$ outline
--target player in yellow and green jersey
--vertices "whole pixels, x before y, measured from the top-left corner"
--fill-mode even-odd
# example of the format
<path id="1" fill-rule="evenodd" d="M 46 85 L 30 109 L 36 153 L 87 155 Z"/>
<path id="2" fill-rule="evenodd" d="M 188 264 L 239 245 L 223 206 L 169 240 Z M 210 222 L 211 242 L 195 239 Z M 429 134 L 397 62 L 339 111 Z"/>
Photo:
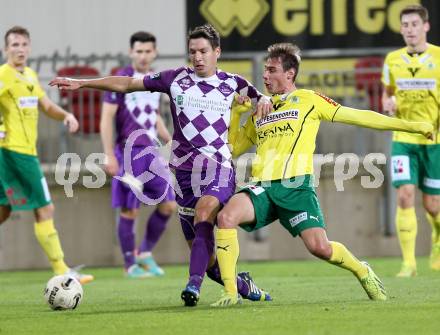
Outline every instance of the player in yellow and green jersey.
<path id="1" fill-rule="evenodd" d="M 34 231 L 38 241 L 48 258 L 55 274 L 70 274 L 76 277 L 82 284 L 93 280 L 93 276 L 81 274 L 67 266 L 64 261 L 64 256 L 56 229 L 53 222 L 54 209 L 46 181 L 41 169 L 36 148 L 39 107 L 50 117 L 64 122 L 70 132 L 75 132 L 78 128 L 78 123 L 73 115 L 65 111 L 48 98 L 39 83 L 36 73 L 26 65 L 30 50 L 30 36 L 28 31 L 22 27 L 15 26 L 7 31 L 4 38 L 7 62 L 0 66 L 0 113 L 2 122 L 0 126 L 0 223 L 5 222 L 13 210 L 33 210 L 35 217 Z"/>
<path id="2" fill-rule="evenodd" d="M 218 228 L 216 237 L 217 247 L 217 255 L 225 288 L 225 294 L 211 306 L 224 307 L 238 303 L 235 272 L 239 251 L 236 226 L 240 226 L 249 232 L 270 224 L 278 218 L 283 226 L 293 237 L 300 236 L 310 253 L 337 266 L 351 271 L 359 280 L 371 300 L 386 300 L 387 296 L 382 283 L 367 263 L 359 261 L 343 244 L 327 240 L 324 219 L 313 185 L 313 155 L 320 121 L 339 122 L 382 130 L 401 130 L 431 136 L 433 129 L 432 125 L 422 122 L 410 122 L 392 118 L 370 111 L 358 110 L 342 106 L 331 99 L 314 91 L 296 88 L 295 83 L 300 61 L 299 49 L 290 43 L 274 44 L 269 47 L 263 78 L 268 92 L 272 94 L 273 111 L 267 115 L 260 118 L 251 115 L 240 129 L 240 113 L 247 110 L 247 105 L 233 104 L 229 134 L 229 140 L 235 156 L 247 151 L 252 145 L 256 145 L 256 157 L 253 163 L 252 174 L 257 183 L 245 187 L 233 196 L 217 216 Z"/>
<path id="3" fill-rule="evenodd" d="M 397 189 L 396 228 L 403 257 L 402 267 L 397 277 L 411 277 L 417 274 L 415 254 L 415 249 L 417 230 L 417 221 L 415 209 L 415 190 L 417 185 L 423 194 L 423 204 L 426 211 L 426 216 L 432 227 L 432 247 L 430 261 L 430 265 L 433 270 L 440 270 L 440 138 L 438 134 L 439 130 L 440 76 L 440 47 L 432 45 L 427 43 L 427 32 L 429 31 L 428 12 L 422 5 L 412 5 L 403 9 L 400 15 L 401 23 L 401 31 L 406 47 L 389 53 L 386 57 L 383 69 L 382 81 L 384 86 L 384 92 L 382 98 L 384 109 L 397 118 L 410 121 L 427 121 L 435 127 L 433 140 L 429 139 L 417 134 L 394 132 L 392 146 L 392 176 L 393 184 Z"/>

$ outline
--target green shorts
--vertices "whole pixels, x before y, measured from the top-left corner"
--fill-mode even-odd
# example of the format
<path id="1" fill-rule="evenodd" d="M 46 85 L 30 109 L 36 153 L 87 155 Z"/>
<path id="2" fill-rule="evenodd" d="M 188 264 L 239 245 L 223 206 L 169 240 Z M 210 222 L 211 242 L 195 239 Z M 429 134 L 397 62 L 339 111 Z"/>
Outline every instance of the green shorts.
<path id="1" fill-rule="evenodd" d="M 402 185 L 409 184 L 417 185 L 423 193 L 434 195 L 440 194 L 440 144 L 432 145 L 425 145 L 396 142 L 392 142 L 392 160 L 391 173 L 393 186 L 397 188 Z"/>
<path id="2" fill-rule="evenodd" d="M 295 237 L 301 234 L 304 230 L 315 227 L 324 228 L 326 227 L 318 199 L 313 186 L 313 178 L 309 175 L 282 180 L 271 181 L 269 186 L 264 182 L 245 186 L 238 192 L 245 192 L 249 195 L 254 206 L 256 220 L 252 223 L 240 225 L 245 231 L 254 231 L 270 224 L 274 221 L 278 219 L 285 229 L 289 231 L 291 235 Z M 301 183 L 302 179 L 305 182 Z"/>
<path id="3" fill-rule="evenodd" d="M 46 180 L 41 169 L 38 157 L 19 153 L 2 148 L 0 148 L 0 205 L 10 205 L 13 210 L 31 210 L 43 207 L 51 203 L 51 199 Z"/>

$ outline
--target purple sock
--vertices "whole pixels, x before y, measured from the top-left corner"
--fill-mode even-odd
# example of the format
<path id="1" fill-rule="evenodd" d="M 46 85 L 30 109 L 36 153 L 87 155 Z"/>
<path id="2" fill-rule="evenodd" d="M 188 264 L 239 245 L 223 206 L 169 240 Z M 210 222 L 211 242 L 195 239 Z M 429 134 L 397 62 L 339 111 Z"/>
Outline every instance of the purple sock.
<path id="1" fill-rule="evenodd" d="M 189 283 L 196 286 L 199 290 L 201 285 L 203 278 L 208 266 L 209 261 L 214 249 L 214 236 L 213 231 L 214 227 L 210 222 L 203 221 L 195 224 L 195 237 L 193 241 L 191 250 L 189 272 L 190 276 Z"/>
<path id="2" fill-rule="evenodd" d="M 170 217 L 162 214 L 156 209 L 151 215 L 148 220 L 146 224 L 146 229 L 144 237 L 139 249 L 140 252 L 151 252 L 159 240 L 163 233 L 166 227 L 167 222 Z"/>
<path id="3" fill-rule="evenodd" d="M 125 217 L 120 216 L 117 229 L 120 243 L 121 250 L 123 255 L 125 267 L 127 269 L 135 263 L 135 258 L 134 254 L 135 246 L 134 221 L 133 219 L 123 218 Z"/>
<path id="4" fill-rule="evenodd" d="M 220 284 L 220 285 L 224 285 L 224 284 L 221 278 L 221 274 L 220 270 L 217 259 L 213 266 L 208 269 L 206 273 L 209 278 L 214 281 Z M 249 293 L 249 288 L 247 284 L 239 277 L 237 275 L 237 286 L 239 294 L 243 296 L 247 296 Z"/>

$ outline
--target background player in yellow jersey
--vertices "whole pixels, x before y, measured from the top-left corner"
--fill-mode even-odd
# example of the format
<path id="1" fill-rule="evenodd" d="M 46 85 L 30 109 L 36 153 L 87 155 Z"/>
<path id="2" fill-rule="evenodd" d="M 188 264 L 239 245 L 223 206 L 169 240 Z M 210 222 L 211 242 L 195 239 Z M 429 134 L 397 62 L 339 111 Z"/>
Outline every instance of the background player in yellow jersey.
<path id="1" fill-rule="evenodd" d="M 440 77 L 440 47 L 432 45 L 427 43 L 427 33 L 430 28 L 427 9 L 422 6 L 416 4 L 403 9 L 400 15 L 401 23 L 401 31 L 406 47 L 387 54 L 384 65 L 382 80 L 384 85 L 383 102 L 384 109 L 400 119 L 412 121 L 425 121 L 431 123 L 435 129 L 433 141 L 420 135 L 397 132 L 393 133 L 392 154 L 392 174 L 393 184 L 397 189 L 396 228 L 403 256 L 403 262 L 398 277 L 411 277 L 417 274 L 416 270 L 415 249 L 417 229 L 417 220 L 414 206 L 415 200 L 415 189 L 417 184 L 423 194 L 423 205 L 427 212 L 426 216 L 432 227 L 432 248 L 430 262 L 431 269 L 440 270 L 440 139 L 438 135 L 439 127 Z"/>
<path id="2" fill-rule="evenodd" d="M 41 169 L 36 149 L 38 115 L 39 107 L 51 118 L 64 122 L 70 132 L 75 132 L 78 128 L 78 123 L 74 116 L 67 112 L 50 100 L 40 86 L 37 75 L 33 70 L 26 66 L 30 51 L 30 36 L 28 31 L 22 27 L 15 26 L 7 31 L 4 38 L 7 62 L 0 67 L 0 114 L 3 120 L 2 136 L 0 138 L 0 223 L 4 222 L 13 210 L 33 210 L 35 215 L 35 234 L 37 239 L 48 258 L 55 274 L 71 273 L 83 283 L 93 280 L 93 276 L 81 274 L 67 266 L 64 261 L 64 257 L 58 235 L 53 223 L 54 206 L 51 200 L 47 184 Z"/>
<path id="3" fill-rule="evenodd" d="M 358 110 L 342 106 L 331 99 L 314 91 L 296 88 L 295 83 L 300 61 L 299 49 L 290 43 L 274 44 L 269 47 L 263 78 L 268 92 L 272 94 L 273 111 L 262 118 L 250 116 L 244 126 L 240 128 L 240 113 L 247 110 L 246 106 L 233 105 L 229 135 L 229 140 L 235 156 L 247 151 L 252 145 L 256 145 L 256 156 L 252 169 L 252 176 L 259 182 L 244 188 L 232 197 L 218 215 L 217 246 L 217 255 L 226 292 L 213 306 L 218 307 L 233 305 L 238 302 L 235 278 L 235 271 L 239 248 L 236 227 L 239 225 L 247 231 L 255 230 L 270 224 L 277 219 L 292 236 L 300 236 L 310 253 L 337 266 L 351 271 L 359 280 L 371 300 L 387 300 L 386 292 L 380 280 L 366 262 L 361 262 L 341 243 L 327 240 L 324 220 L 313 184 L 313 155 L 315 148 L 315 141 L 321 120 L 344 123 L 385 130 L 399 130 L 413 132 L 431 136 L 433 129 L 431 124 L 420 122 L 409 122 L 384 116 L 371 111 Z"/>

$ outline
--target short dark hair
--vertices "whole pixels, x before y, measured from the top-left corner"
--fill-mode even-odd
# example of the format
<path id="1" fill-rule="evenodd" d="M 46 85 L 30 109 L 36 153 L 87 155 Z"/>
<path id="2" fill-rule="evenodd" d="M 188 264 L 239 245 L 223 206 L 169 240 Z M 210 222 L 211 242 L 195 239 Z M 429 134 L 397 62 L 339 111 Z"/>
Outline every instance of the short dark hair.
<path id="1" fill-rule="evenodd" d="M 401 20 L 403 15 L 412 14 L 418 14 L 421 18 L 423 22 L 428 22 L 429 20 L 429 14 L 427 9 L 423 6 L 418 4 L 413 4 L 415 5 L 409 5 L 404 8 L 400 13 L 400 20 Z"/>
<path id="2" fill-rule="evenodd" d="M 216 29 L 211 25 L 209 24 L 204 24 L 204 25 L 196 27 L 192 30 L 189 31 L 188 36 L 188 42 L 192 39 L 203 38 L 208 40 L 213 49 L 220 47 L 220 36 Z"/>
<path id="3" fill-rule="evenodd" d="M 130 36 L 130 47 L 133 48 L 134 44 L 137 42 L 145 43 L 148 42 L 152 42 L 156 48 L 156 37 L 152 34 L 148 32 L 143 31 L 139 31 Z"/>
<path id="4" fill-rule="evenodd" d="M 283 70 L 286 71 L 293 69 L 295 70 L 295 74 L 293 78 L 293 82 L 295 82 L 298 72 L 301 59 L 300 55 L 300 51 L 299 47 L 293 44 L 289 43 L 276 43 L 278 44 L 273 44 L 269 46 L 267 50 L 268 52 L 266 59 L 280 59 L 282 66 Z"/>
<path id="5" fill-rule="evenodd" d="M 20 26 L 14 26 L 8 30 L 5 34 L 4 38 L 5 46 L 9 45 L 8 44 L 8 39 L 9 35 L 14 34 L 22 35 L 30 39 L 30 35 L 29 31 L 25 28 Z"/>

